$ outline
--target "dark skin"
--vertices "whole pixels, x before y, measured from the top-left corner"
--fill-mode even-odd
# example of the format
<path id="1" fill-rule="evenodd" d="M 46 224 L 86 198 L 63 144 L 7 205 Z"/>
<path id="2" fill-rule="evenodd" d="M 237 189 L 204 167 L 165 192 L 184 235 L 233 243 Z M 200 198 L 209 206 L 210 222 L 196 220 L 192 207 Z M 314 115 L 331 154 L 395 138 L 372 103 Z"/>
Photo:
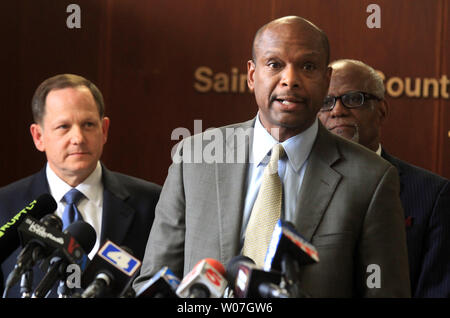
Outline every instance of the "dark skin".
<path id="1" fill-rule="evenodd" d="M 327 54 L 323 42 L 323 36 L 319 30 L 305 20 L 297 17 L 286 17 L 271 22 L 257 35 L 254 44 L 255 61 L 251 60 L 247 62 L 248 70 L 248 86 L 254 92 L 259 110 L 259 117 L 262 124 L 274 138 L 281 142 L 302 132 L 311 126 L 316 119 L 317 113 L 323 104 L 323 99 L 327 92 L 332 69 L 327 66 Z"/>
<path id="2" fill-rule="evenodd" d="M 387 103 L 384 99 L 379 101 L 375 100 L 369 100 L 360 108 L 349 109 L 343 106 L 340 100 L 337 101 L 335 106 L 332 111 L 319 112 L 318 116 L 324 126 L 332 132 L 350 140 L 357 142 L 373 151 L 377 150 L 380 142 L 381 128 L 386 119 L 388 111 L 388 107 Z M 329 88 L 328 94 L 338 96 L 349 92 L 360 91 L 375 94 L 375 85 L 367 69 L 360 65 L 354 64 L 350 62 L 341 62 L 333 66 L 333 71 Z"/>

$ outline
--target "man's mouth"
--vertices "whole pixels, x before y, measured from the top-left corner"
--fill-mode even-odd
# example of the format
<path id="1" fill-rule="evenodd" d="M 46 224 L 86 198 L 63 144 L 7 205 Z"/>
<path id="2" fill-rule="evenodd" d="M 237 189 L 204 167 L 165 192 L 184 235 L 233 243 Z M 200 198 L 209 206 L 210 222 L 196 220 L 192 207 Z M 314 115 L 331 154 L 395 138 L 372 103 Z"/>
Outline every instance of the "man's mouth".
<path id="1" fill-rule="evenodd" d="M 297 97 L 274 97 L 273 100 L 289 108 L 289 107 L 293 107 L 297 106 L 301 104 L 306 104 L 306 99 L 301 98 Z"/>
<path id="2" fill-rule="evenodd" d="M 78 156 L 87 155 L 88 153 L 89 152 L 77 151 L 79 152 L 75 152 L 69 153 L 69 156 Z"/>
<path id="3" fill-rule="evenodd" d="M 357 126 L 356 124 L 352 123 L 341 123 L 334 125 L 329 128 L 330 131 L 338 129 L 351 128 L 355 129 Z"/>

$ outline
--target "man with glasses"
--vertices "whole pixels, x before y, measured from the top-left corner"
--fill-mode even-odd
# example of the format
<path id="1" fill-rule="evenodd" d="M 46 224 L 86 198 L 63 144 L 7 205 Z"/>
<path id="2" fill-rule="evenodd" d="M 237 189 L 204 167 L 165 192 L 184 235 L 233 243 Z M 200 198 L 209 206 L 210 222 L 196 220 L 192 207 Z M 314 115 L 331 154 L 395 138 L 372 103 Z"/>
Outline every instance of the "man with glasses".
<path id="1" fill-rule="evenodd" d="M 417 297 L 450 297 L 450 182 L 446 179 L 400 160 L 390 155 L 380 145 L 380 133 L 381 127 L 388 114 L 388 105 L 384 97 L 384 89 L 383 80 L 373 68 L 360 61 L 352 60 L 339 60 L 329 64 L 333 68 L 328 94 L 324 100 L 324 104 L 319 112 L 318 117 L 326 128 L 336 134 L 359 143 L 377 153 L 396 167 L 400 176 L 401 190 L 400 195 L 405 215 L 405 222 L 407 238 L 412 296 Z"/>

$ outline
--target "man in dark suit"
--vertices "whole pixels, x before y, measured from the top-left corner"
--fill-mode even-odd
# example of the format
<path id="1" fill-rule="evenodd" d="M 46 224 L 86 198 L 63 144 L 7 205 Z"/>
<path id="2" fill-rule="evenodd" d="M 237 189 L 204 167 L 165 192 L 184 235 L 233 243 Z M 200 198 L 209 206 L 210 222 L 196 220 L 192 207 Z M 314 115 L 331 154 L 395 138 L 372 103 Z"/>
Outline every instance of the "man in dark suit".
<path id="1" fill-rule="evenodd" d="M 255 206 L 267 206 L 260 199 L 259 193 L 276 193 L 278 203 L 281 186 L 282 198 L 281 210 L 277 216 L 293 223 L 298 231 L 317 248 L 320 262 L 301 267 L 298 279 L 304 292 L 313 297 L 409 297 L 410 293 L 403 211 L 397 194 L 399 190 L 398 177 L 394 167 L 365 148 L 330 133 L 318 122 L 317 113 L 322 106 L 328 88 L 331 71 L 328 67 L 329 51 L 327 36 L 312 23 L 300 17 L 284 17 L 266 24 L 256 34 L 253 45 L 253 59 L 248 62 L 248 85 L 254 92 L 259 111 L 255 118 L 246 122 L 207 131 L 184 140 L 179 144 L 162 191 L 155 213 L 155 222 L 150 234 L 140 275 L 133 284 L 137 291 L 165 264 L 179 277 L 185 276 L 203 258 L 213 258 L 224 264 L 241 252 L 246 255 L 267 250 L 266 244 L 247 245 L 247 238 L 273 233 L 273 226 L 264 231 L 249 225 L 261 221 L 266 226 L 269 222 L 261 209 Z M 368 283 L 371 268 L 378 266 L 380 270 L 378 284 Z M 276 207 L 271 205 L 276 196 L 264 197 L 270 206 L 270 214 L 275 216 Z"/>
<path id="2" fill-rule="evenodd" d="M 81 194 L 77 204 L 77 218 L 88 222 L 94 229 L 97 236 L 95 244 L 89 255 L 92 260 L 100 246 L 108 239 L 120 246 L 127 246 L 139 260 L 143 258 L 146 240 L 154 219 L 154 210 L 161 190 L 160 186 L 143 180 L 108 170 L 100 161 L 103 147 L 107 140 L 110 119 L 104 115 L 104 104 L 102 94 L 92 82 L 80 76 L 69 74 L 61 74 L 48 79 L 38 87 L 33 97 L 32 106 L 34 121 L 30 129 L 36 148 L 46 154 L 47 164 L 43 169 L 35 174 L 0 188 L 0 224 L 4 224 L 14 215 L 30 202 L 44 193 L 51 193 L 58 205 L 55 213 L 65 221 L 66 195 L 70 190 L 76 189 Z M 19 249 L 2 263 L 2 285 L 14 266 Z M 17 285 L 9 291 L 9 297 L 19 297 Z M 33 285 L 35 288 L 42 276 L 38 271 Z"/>
<path id="3" fill-rule="evenodd" d="M 384 88 L 383 81 L 374 69 L 361 61 L 351 60 L 339 60 L 330 64 L 333 68 L 328 96 L 325 100 L 324 106 L 319 113 L 319 118 L 325 127 L 336 134 L 359 143 L 377 153 L 396 167 L 400 178 L 400 196 L 404 210 L 409 258 L 411 288 L 413 297 L 450 297 L 450 181 L 431 172 L 407 163 L 389 154 L 380 145 L 380 133 L 381 127 L 388 114 L 388 105 L 384 97 Z"/>

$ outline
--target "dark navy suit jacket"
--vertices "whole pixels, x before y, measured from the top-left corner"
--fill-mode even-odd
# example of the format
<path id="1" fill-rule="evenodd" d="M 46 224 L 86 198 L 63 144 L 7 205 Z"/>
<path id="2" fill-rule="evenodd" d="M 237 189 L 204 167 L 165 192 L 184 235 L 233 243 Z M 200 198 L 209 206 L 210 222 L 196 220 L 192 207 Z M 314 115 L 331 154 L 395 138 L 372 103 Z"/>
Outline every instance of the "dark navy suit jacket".
<path id="1" fill-rule="evenodd" d="M 431 172 L 404 162 L 388 154 L 383 149 L 382 156 L 397 168 L 399 174 L 401 190 L 400 195 L 404 210 L 409 260 L 411 289 L 413 297 L 450 297 L 450 181 Z"/>
<path id="2" fill-rule="evenodd" d="M 102 164 L 102 181 L 104 186 L 103 199 L 103 211 L 100 246 L 108 239 L 118 245 L 130 248 L 134 256 L 142 261 L 144 254 L 147 240 L 154 218 L 154 210 L 159 198 L 162 187 L 156 184 L 109 170 Z M 43 193 L 50 193 L 45 168 L 35 174 L 15 182 L 0 189 L 0 224 L 5 224 L 19 211 Z M 0 281 L 0 290 L 3 295 L 4 284 L 16 261 L 17 256 L 21 248 L 18 248 L 13 254 L 1 264 Z M 8 293 L 8 297 L 20 297 L 18 283 Z M 33 289 L 37 285 L 44 275 L 40 275 L 39 270 L 35 270 Z"/>

